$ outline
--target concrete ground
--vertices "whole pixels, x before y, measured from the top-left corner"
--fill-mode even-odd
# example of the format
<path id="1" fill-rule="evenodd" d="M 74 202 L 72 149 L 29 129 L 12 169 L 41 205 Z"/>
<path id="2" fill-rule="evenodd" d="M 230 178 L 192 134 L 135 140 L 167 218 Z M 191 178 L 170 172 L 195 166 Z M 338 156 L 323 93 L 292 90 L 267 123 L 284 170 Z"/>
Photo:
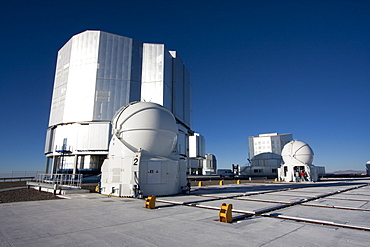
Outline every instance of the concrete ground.
<path id="1" fill-rule="evenodd" d="M 73 195 L 67 195 L 69 199 L 60 200 L 22 202 L 0 204 L 0 246 L 168 246 L 336 246 L 369 246 L 370 238 L 370 178 L 361 179 L 331 180 L 315 183 L 294 183 L 252 184 L 194 187 L 189 195 L 158 197 L 155 209 L 144 209 L 145 200 L 125 198 L 106 197 L 96 193 Z M 221 203 L 232 204 L 234 222 L 230 223 L 217 222 Z"/>

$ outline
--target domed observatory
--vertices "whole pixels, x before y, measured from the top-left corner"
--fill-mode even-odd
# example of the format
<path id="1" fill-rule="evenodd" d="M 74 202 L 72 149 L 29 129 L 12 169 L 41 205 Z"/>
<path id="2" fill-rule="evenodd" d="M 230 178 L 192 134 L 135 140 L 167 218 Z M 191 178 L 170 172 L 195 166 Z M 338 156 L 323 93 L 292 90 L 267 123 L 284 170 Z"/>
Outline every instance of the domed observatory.
<path id="1" fill-rule="evenodd" d="M 370 176 L 370 161 L 367 161 L 366 166 L 367 177 L 368 176 Z"/>
<path id="2" fill-rule="evenodd" d="M 310 146 L 306 143 L 299 141 L 293 140 L 285 145 L 282 151 L 282 158 L 284 162 L 278 170 L 278 176 L 280 181 L 291 182 L 318 181 L 318 175 L 316 167 L 312 163 L 314 154 Z"/>
<path id="3" fill-rule="evenodd" d="M 170 111 L 158 104 L 147 102 L 134 102 L 123 107 L 117 112 L 112 121 L 112 138 L 109 145 L 109 152 L 107 158 L 102 165 L 101 186 L 101 193 L 105 195 L 123 197 L 136 197 L 152 195 L 168 195 L 180 193 L 186 186 L 186 164 L 180 157 L 176 148 L 177 139 L 178 135 L 176 121 L 173 115 Z"/>

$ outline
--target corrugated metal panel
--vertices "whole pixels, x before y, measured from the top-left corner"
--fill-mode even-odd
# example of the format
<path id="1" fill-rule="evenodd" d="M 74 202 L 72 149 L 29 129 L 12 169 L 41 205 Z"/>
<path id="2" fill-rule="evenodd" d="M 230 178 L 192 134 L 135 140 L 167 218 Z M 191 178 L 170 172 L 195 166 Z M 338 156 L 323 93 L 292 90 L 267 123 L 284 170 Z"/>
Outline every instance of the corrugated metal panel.
<path id="1" fill-rule="evenodd" d="M 177 145 L 177 149 L 180 155 L 188 156 L 187 150 L 188 144 L 188 142 L 186 132 L 182 131 L 184 130 L 179 130 L 178 133 Z"/>
<path id="2" fill-rule="evenodd" d="M 170 53 L 163 44 L 156 44 L 144 43 L 143 56 L 143 71 L 141 97 L 142 100 L 145 101 L 157 103 L 163 106 L 173 112 L 173 91 L 172 93 L 173 85 L 173 70 L 172 61 L 173 59 Z"/>
<path id="3" fill-rule="evenodd" d="M 180 58 L 176 56 L 173 60 L 173 84 L 174 90 L 173 94 L 174 100 L 174 107 L 173 105 L 174 113 L 175 117 L 181 121 L 182 122 L 184 122 L 184 75 L 183 64 Z"/>
<path id="4" fill-rule="evenodd" d="M 110 139 L 110 126 L 109 122 L 104 124 L 90 124 L 89 126 L 88 141 L 89 139 L 88 145 L 89 143 L 88 150 L 108 150 L 109 143 Z"/>
<path id="5" fill-rule="evenodd" d="M 93 121 L 93 110 L 95 98 L 96 73 L 98 65 L 98 51 L 100 31 L 87 31 L 72 37 L 72 44 L 70 62 L 69 68 L 68 85 L 66 96 L 63 122 L 68 123 L 68 122 L 89 121 Z"/>
<path id="6" fill-rule="evenodd" d="M 165 68 L 164 69 L 164 102 L 163 106 L 168 109 L 172 112 L 174 112 L 173 105 L 173 58 L 169 51 L 166 48 L 164 55 Z"/>
<path id="7" fill-rule="evenodd" d="M 120 107 L 130 102 L 140 100 L 142 55 L 142 43 L 133 39 L 103 32 L 97 31 L 87 31 L 74 36 L 59 52 L 58 58 L 49 126 L 61 123 L 98 120 L 109 121 Z"/>
<path id="8" fill-rule="evenodd" d="M 176 118 L 182 122 L 188 127 L 191 128 L 191 92 L 190 75 L 186 68 L 181 59 L 175 51 L 169 51 L 173 57 L 173 112 Z"/>
<path id="9" fill-rule="evenodd" d="M 205 140 L 203 136 L 198 133 L 194 133 L 194 135 L 193 136 L 189 136 L 189 157 L 205 157 Z"/>
<path id="10" fill-rule="evenodd" d="M 83 150 L 88 150 L 89 148 L 89 131 L 90 125 L 88 124 L 79 124 L 78 126 L 78 130 L 77 135 L 78 135 L 77 139 L 77 143 L 75 149 L 78 150 L 82 151 Z"/>
<path id="11" fill-rule="evenodd" d="M 191 168 L 195 169 L 202 168 L 203 166 L 203 161 L 204 160 L 200 159 L 189 158 L 188 161 L 187 168 Z"/>
<path id="12" fill-rule="evenodd" d="M 49 126 L 52 126 L 62 122 L 63 120 L 65 99 L 67 90 L 67 86 L 69 71 L 71 50 L 72 44 L 72 38 L 59 50 L 57 60 L 53 92 L 50 114 L 49 122 Z"/>
<path id="13" fill-rule="evenodd" d="M 52 148 L 52 151 L 62 149 L 64 139 L 67 139 L 67 149 L 73 152 L 73 154 L 77 154 L 78 152 L 93 151 L 107 151 L 109 143 L 110 137 L 110 122 L 104 123 L 93 123 L 79 124 L 79 123 L 64 125 L 60 125 L 55 128 L 54 134 L 54 138 L 53 142 L 55 143 Z"/>
<path id="14" fill-rule="evenodd" d="M 165 64 L 164 59 L 164 44 L 147 44 L 145 43 L 143 47 L 143 56 L 142 79 L 141 98 L 143 101 L 152 102 L 162 105 L 164 104 L 164 68 Z"/>
<path id="15" fill-rule="evenodd" d="M 55 128 L 54 135 L 54 142 L 53 151 L 57 150 L 61 150 L 63 147 L 64 139 L 67 139 L 66 147 L 67 149 L 72 151 L 76 148 L 77 140 L 78 125 L 76 124 L 70 124 L 66 125 L 60 125 Z"/>
<path id="16" fill-rule="evenodd" d="M 94 113 L 94 120 L 110 121 L 118 109 L 130 102 L 140 100 L 141 63 L 142 43 L 133 39 L 108 33 L 101 32 L 100 38 L 97 77 Z"/>
<path id="17" fill-rule="evenodd" d="M 54 143 L 53 145 L 54 133 L 54 128 L 49 128 L 47 129 L 46 138 L 44 152 L 45 154 L 53 152 L 53 147 Z"/>
<path id="18" fill-rule="evenodd" d="M 184 70 L 184 122 L 187 126 L 191 128 L 191 92 L 190 75 L 188 71 L 185 66 L 183 66 Z"/>
<path id="19" fill-rule="evenodd" d="M 78 130 L 77 135 L 78 135 L 76 148 L 73 148 L 77 151 L 85 151 L 104 150 L 108 150 L 110 135 L 110 123 L 90 123 L 88 124 L 78 124 Z"/>

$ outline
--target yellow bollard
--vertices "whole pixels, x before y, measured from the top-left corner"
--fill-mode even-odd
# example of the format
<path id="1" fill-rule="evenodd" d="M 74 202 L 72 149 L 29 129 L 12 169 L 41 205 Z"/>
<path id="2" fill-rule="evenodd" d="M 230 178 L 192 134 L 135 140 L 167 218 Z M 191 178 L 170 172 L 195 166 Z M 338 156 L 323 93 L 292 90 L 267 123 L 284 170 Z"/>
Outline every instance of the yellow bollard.
<path id="1" fill-rule="evenodd" d="M 145 207 L 145 208 L 149 209 L 153 209 L 155 208 L 155 204 L 156 196 L 151 195 L 153 196 L 148 196 L 146 200 Z"/>
<path id="2" fill-rule="evenodd" d="M 223 180 L 220 180 L 219 183 L 219 185 L 223 185 L 224 184 Z"/>
<path id="3" fill-rule="evenodd" d="M 198 184 L 199 187 L 203 186 L 203 185 L 202 181 L 199 181 Z"/>
<path id="4" fill-rule="evenodd" d="M 274 181 L 277 182 L 278 180 L 276 177 Z"/>
<path id="5" fill-rule="evenodd" d="M 241 184 L 241 180 L 237 180 L 236 183 L 237 184 Z"/>
<path id="6" fill-rule="evenodd" d="M 232 204 L 228 204 L 224 203 L 221 206 L 220 212 L 219 215 L 219 221 L 221 222 L 232 223 Z"/>

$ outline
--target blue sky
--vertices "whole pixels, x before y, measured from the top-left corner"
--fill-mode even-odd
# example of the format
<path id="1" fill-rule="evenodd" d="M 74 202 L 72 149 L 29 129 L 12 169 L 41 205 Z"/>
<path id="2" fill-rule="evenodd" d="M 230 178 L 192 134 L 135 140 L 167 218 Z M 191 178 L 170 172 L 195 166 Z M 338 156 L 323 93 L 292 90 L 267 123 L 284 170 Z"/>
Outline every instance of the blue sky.
<path id="1" fill-rule="evenodd" d="M 350 0 L 346 1 L 304 0 L 281 1 L 277 0 L 183 1 L 114 1 L 75 0 L 55 1 L 21 1 L 13 0 L 0 2 L 0 25 L 1 29 L 0 106 L 1 125 L 0 136 L 0 172 L 28 170 L 45 170 L 45 160 L 43 151 L 51 100 L 57 52 L 72 36 L 85 30 L 100 30 L 137 39 L 143 42 L 164 43 L 170 49 L 177 50 L 190 72 L 193 91 L 193 130 L 202 134 L 206 139 L 206 152 L 215 154 L 220 168 L 227 168 L 234 164 L 244 165 L 248 156 L 248 137 L 269 132 L 292 133 L 294 138 L 308 143 L 315 152 L 314 164 L 326 167 L 327 171 L 352 169 L 365 171 L 365 164 L 370 158 L 370 1 Z"/>

